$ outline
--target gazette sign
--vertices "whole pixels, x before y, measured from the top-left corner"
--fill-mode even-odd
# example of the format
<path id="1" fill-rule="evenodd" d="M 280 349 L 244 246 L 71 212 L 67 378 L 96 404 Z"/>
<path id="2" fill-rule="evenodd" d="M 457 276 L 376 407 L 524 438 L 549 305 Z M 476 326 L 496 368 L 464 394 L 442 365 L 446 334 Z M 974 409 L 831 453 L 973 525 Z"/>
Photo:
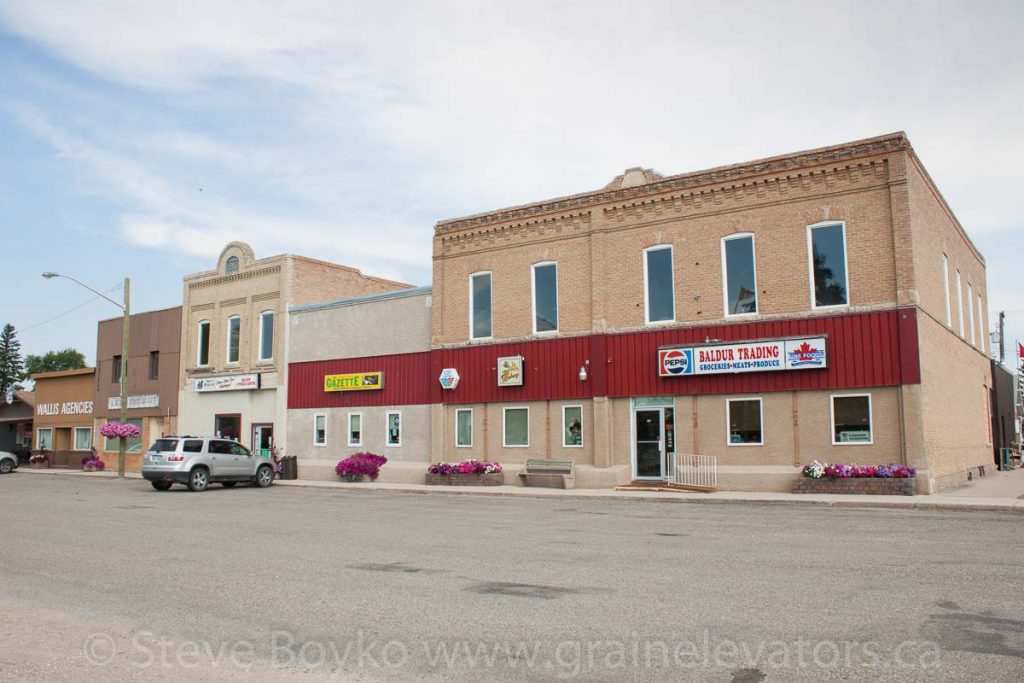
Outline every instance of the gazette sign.
<path id="1" fill-rule="evenodd" d="M 324 376 L 324 392 L 335 392 L 369 390 L 378 390 L 383 388 L 383 371 L 328 375 Z"/>

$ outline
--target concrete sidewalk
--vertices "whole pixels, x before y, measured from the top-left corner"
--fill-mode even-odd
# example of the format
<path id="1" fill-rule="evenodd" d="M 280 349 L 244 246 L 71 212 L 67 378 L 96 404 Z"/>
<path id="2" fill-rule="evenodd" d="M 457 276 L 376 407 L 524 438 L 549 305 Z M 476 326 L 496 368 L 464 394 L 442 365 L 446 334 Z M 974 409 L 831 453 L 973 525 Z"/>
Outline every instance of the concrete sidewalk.
<path id="1" fill-rule="evenodd" d="M 674 503 L 793 505 L 853 508 L 875 508 L 964 511 L 994 511 L 1024 514 L 1024 483 L 1024 470 L 992 473 L 967 487 L 939 495 L 925 496 L 897 496 L 806 494 L 722 491 L 708 494 L 700 493 L 646 491 L 618 491 L 611 489 L 554 489 L 513 486 L 473 487 L 414 484 L 297 480 L 290 481 L 276 480 L 274 486 L 334 490 L 348 492 L 385 492 L 403 494 L 439 494 L 533 498 L 580 499 Z M 21 467 L 17 473 L 105 478 L 116 478 L 115 472 L 84 472 L 79 470 L 33 469 Z M 140 474 L 129 473 L 127 478 L 140 479 Z"/>

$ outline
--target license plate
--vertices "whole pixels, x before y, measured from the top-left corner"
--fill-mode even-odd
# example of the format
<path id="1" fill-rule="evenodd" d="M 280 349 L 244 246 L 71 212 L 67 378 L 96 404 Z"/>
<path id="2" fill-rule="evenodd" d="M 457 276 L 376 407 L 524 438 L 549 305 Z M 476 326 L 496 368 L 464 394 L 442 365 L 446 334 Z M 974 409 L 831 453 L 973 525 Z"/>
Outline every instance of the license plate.
<path id="1" fill-rule="evenodd" d="M 153 462 L 160 462 L 163 458 L 159 455 L 150 455 L 150 461 Z"/>

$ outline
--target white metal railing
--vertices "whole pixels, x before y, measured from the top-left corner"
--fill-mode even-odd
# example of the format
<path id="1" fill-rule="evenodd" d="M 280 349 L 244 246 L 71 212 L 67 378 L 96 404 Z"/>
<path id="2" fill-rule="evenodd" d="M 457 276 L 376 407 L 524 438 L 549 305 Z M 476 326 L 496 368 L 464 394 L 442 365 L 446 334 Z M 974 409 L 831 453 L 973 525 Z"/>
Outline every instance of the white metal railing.
<path id="1" fill-rule="evenodd" d="M 668 453 L 667 466 L 668 481 L 679 485 L 703 488 L 717 488 L 717 458 L 713 456 L 676 453 Z"/>

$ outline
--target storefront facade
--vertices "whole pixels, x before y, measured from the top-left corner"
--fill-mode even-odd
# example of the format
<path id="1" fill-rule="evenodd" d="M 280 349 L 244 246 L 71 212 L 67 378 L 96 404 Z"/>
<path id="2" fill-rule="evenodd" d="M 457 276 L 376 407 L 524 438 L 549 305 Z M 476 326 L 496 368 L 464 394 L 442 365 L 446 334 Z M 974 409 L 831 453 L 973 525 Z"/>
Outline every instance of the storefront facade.
<path id="1" fill-rule="evenodd" d="M 32 448 L 32 453 L 44 453 L 48 456 L 50 467 L 82 468 L 82 460 L 93 452 L 94 443 L 93 420 L 94 416 L 95 368 L 41 373 L 32 376 L 35 386 L 35 415 L 34 420 L 35 438 Z"/>
<path id="2" fill-rule="evenodd" d="M 137 471 L 141 468 L 143 452 L 157 437 L 177 433 L 178 391 L 182 308 L 177 307 L 131 315 L 129 348 L 131 357 L 127 367 L 127 420 L 140 428 L 141 438 L 126 440 L 126 471 Z M 106 462 L 116 462 L 119 446 L 118 439 L 106 439 L 99 435 L 100 428 L 108 421 L 119 422 L 121 418 L 120 403 L 120 379 L 123 368 L 123 318 L 115 318 L 99 322 L 97 337 L 96 394 L 94 403 L 96 448 Z"/>
<path id="3" fill-rule="evenodd" d="M 432 306 L 431 288 L 426 286 L 290 308 L 288 454 L 299 457 L 300 477 L 310 479 L 337 479 L 334 469 L 339 460 L 358 452 L 372 452 L 389 458 L 381 473 L 382 480 L 420 483 L 431 456 L 431 423 L 436 381 L 432 377 L 430 345 Z"/>
<path id="4" fill-rule="evenodd" d="M 722 488 L 788 491 L 802 464 L 815 460 L 871 464 L 897 462 L 917 467 L 919 492 L 933 492 L 964 483 L 971 472 L 991 463 L 988 397 L 992 380 L 987 355 L 985 262 L 944 201 L 902 133 L 867 140 L 667 178 L 645 169 L 630 169 L 599 191 L 441 222 L 435 227 L 432 344 L 439 368 L 453 368 L 462 377 L 458 387 L 441 395 L 433 453 L 450 454 L 458 445 L 458 424 L 473 426 L 476 454 L 514 467 L 531 458 L 573 459 L 581 486 L 664 479 L 672 452 L 716 456 Z M 506 383 L 496 371 L 511 359 L 518 382 Z"/>
<path id="5" fill-rule="evenodd" d="M 529 459 L 573 460 L 580 488 L 667 480 L 678 453 L 715 456 L 720 489 L 790 491 L 803 465 L 815 460 L 864 464 L 900 463 L 918 468 L 917 490 L 927 494 L 959 485 L 992 461 L 985 262 L 937 190 L 903 133 L 667 178 L 644 168 L 629 169 L 601 190 L 437 223 L 435 227 L 430 351 L 401 329 L 393 336 L 411 343 L 406 350 L 389 339 L 349 345 L 351 326 L 312 308 L 294 314 L 322 320 L 294 338 L 309 347 L 290 368 L 290 407 L 301 412 L 291 433 L 308 442 L 320 410 L 328 432 L 346 431 L 347 409 L 429 406 L 430 461 L 476 458 L 505 464 L 509 484 Z M 332 398 L 324 379 L 331 374 L 381 371 L 388 376 L 386 399 Z M 394 312 L 382 308 L 373 325 L 387 329 Z M 337 333 L 337 345 L 322 340 Z"/>
<path id="6" fill-rule="evenodd" d="M 357 269 L 290 254 L 256 259 L 250 246 L 234 241 L 223 249 L 215 269 L 185 277 L 180 345 L 182 355 L 179 382 L 179 433 L 222 436 L 236 439 L 255 450 L 268 454 L 275 447 L 282 451 L 286 449 L 287 377 L 287 306 L 399 288 L 409 285 L 362 275 Z"/>

